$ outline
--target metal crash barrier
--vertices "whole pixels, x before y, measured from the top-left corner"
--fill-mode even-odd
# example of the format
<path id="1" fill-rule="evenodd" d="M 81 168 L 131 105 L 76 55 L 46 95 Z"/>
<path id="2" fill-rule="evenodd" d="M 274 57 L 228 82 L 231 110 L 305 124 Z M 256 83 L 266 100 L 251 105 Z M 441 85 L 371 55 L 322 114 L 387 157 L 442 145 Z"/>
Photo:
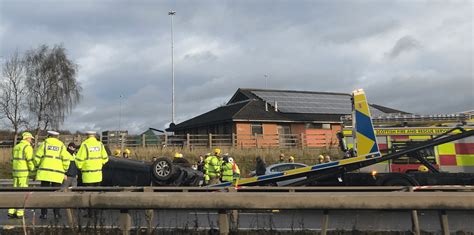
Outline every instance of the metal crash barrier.
<path id="1" fill-rule="evenodd" d="M 86 208 L 109 209 L 121 209 L 121 229 L 126 233 L 130 231 L 131 218 L 127 210 L 145 210 L 152 217 L 153 209 L 215 210 L 218 212 L 219 228 L 222 234 L 228 234 L 230 230 L 229 214 L 236 214 L 236 210 L 272 210 L 276 209 L 295 210 L 323 210 L 323 220 L 321 234 L 327 233 L 330 210 L 404 210 L 411 211 L 413 230 L 414 234 L 420 234 L 417 210 L 438 210 L 443 234 L 449 234 L 447 210 L 474 210 L 474 187 L 466 186 L 431 186 L 429 187 L 252 187 L 244 188 L 170 187 L 84 187 L 69 188 L 66 192 L 51 192 L 59 188 L 0 188 L 0 208 L 53 208 L 76 209 Z M 153 227 L 151 223 L 147 230 L 152 231 Z M 75 229 L 75 224 L 71 223 L 71 228 Z"/>

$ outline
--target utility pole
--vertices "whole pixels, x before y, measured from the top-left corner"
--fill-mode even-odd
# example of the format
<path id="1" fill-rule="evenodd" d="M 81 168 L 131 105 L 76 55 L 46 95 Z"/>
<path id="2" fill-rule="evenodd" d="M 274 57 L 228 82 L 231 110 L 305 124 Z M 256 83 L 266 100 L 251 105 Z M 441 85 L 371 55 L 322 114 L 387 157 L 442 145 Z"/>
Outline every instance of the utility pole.
<path id="1" fill-rule="evenodd" d="M 265 89 L 268 89 L 268 75 L 266 74 L 264 75 L 265 81 Z"/>
<path id="2" fill-rule="evenodd" d="M 119 97 L 119 118 L 118 129 L 119 133 L 121 131 L 121 127 L 122 111 L 122 103 L 123 97 L 122 93 Z"/>
<path id="3" fill-rule="evenodd" d="M 176 13 L 177 12 L 172 10 L 168 12 L 168 15 L 171 16 L 171 55 L 172 73 L 172 118 L 171 122 L 174 123 L 175 123 L 175 81 L 174 62 L 174 51 L 173 32 L 173 17 Z"/>

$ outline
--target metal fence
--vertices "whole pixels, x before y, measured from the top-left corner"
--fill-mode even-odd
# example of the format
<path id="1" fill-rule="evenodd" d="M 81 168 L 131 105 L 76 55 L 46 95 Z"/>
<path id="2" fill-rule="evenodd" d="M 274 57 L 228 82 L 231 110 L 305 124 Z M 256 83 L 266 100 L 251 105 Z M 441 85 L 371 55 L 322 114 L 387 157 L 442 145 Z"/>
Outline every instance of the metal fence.
<path id="1" fill-rule="evenodd" d="M 407 216 L 412 216 L 413 234 L 420 234 L 417 210 L 434 210 L 439 211 L 440 224 L 443 234 L 449 234 L 449 227 L 447 210 L 474 210 L 474 193 L 471 188 L 459 187 L 455 190 L 451 187 L 447 187 L 447 192 L 442 192 L 443 187 L 424 188 L 402 187 L 350 187 L 346 188 L 336 187 L 303 187 L 299 188 L 253 187 L 237 189 L 233 188 L 192 188 L 180 187 L 176 188 L 166 187 L 99 188 L 90 187 L 86 188 L 71 188 L 72 192 L 51 192 L 54 188 L 18 188 L 0 192 L 0 208 L 61 208 L 78 209 L 82 208 L 117 209 L 121 210 L 122 231 L 126 234 L 130 231 L 131 218 L 128 209 L 147 210 L 148 216 L 153 217 L 153 209 L 161 209 L 214 210 L 218 211 L 218 221 L 220 234 L 229 234 L 230 228 L 238 229 L 229 222 L 229 215 L 238 216 L 237 210 L 269 210 L 280 209 L 303 210 L 323 210 L 321 234 L 326 234 L 328 227 L 330 210 L 407 210 Z M 69 218 L 71 229 L 75 228 L 74 220 Z M 148 229 L 150 235 L 153 227 L 150 221 Z"/>
<path id="2" fill-rule="evenodd" d="M 106 136 L 100 136 L 100 140 L 106 145 L 112 148 L 145 147 L 178 147 L 191 149 L 198 148 L 228 147 L 239 148 L 329 148 L 338 146 L 337 136 L 330 134 L 254 134 L 256 135 L 246 134 L 196 134 L 174 135 L 163 134 L 159 135 L 127 135 L 123 134 L 119 136 L 110 137 Z M 81 143 L 87 136 L 77 135 L 60 135 L 60 139 L 65 143 L 74 142 L 77 144 Z M 0 147 L 13 147 L 13 136 L 0 136 Z M 42 142 L 47 136 L 38 136 L 35 142 Z"/>

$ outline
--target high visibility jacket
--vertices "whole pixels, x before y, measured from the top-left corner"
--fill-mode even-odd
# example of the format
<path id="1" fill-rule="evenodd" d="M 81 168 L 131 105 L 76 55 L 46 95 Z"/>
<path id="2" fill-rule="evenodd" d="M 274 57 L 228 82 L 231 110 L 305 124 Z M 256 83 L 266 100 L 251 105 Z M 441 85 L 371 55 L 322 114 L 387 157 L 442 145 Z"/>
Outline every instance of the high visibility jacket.
<path id="1" fill-rule="evenodd" d="M 75 161 L 77 168 L 81 171 L 82 175 L 82 183 L 97 183 L 102 181 L 102 168 L 104 164 L 108 162 L 108 155 L 103 144 L 94 137 L 90 137 L 84 141 L 83 141 L 75 157 Z"/>
<path id="2" fill-rule="evenodd" d="M 204 160 L 204 165 L 203 170 L 204 168 L 204 174 L 208 176 L 208 172 L 210 160 L 212 157 L 213 156 L 207 156 Z"/>
<path id="3" fill-rule="evenodd" d="M 28 141 L 24 140 L 22 140 L 13 148 L 12 165 L 12 173 L 13 177 L 27 177 L 29 176 L 29 172 L 34 172 L 35 168 L 33 160 L 33 149 L 31 145 Z"/>
<path id="4" fill-rule="evenodd" d="M 207 158 L 209 158 L 208 165 L 206 172 L 206 174 L 210 177 L 218 177 L 220 176 L 221 168 L 221 164 L 219 158 L 216 156 L 211 156 Z"/>
<path id="5" fill-rule="evenodd" d="M 34 159 L 35 164 L 37 167 L 37 171 L 36 180 L 41 181 L 45 181 L 59 183 L 63 182 L 65 173 L 69 167 L 70 163 L 70 160 L 72 157 L 65 146 L 63 142 L 58 139 L 53 137 L 49 137 L 40 145 L 36 152 L 36 155 Z"/>
<path id="6" fill-rule="evenodd" d="M 233 175 L 234 179 L 239 179 L 240 177 L 240 170 L 237 164 L 234 162 L 232 168 L 233 166 L 232 170 L 233 168 Z"/>
<path id="7" fill-rule="evenodd" d="M 222 181 L 232 182 L 233 180 L 233 167 L 232 163 L 227 162 L 224 162 L 222 166 Z"/>

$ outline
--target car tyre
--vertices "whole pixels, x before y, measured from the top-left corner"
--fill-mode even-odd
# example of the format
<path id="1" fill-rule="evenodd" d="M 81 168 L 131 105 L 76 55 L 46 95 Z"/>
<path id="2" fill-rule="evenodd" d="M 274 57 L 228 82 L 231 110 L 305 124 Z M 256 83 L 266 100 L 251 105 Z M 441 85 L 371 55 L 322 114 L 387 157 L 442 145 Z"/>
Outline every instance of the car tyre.
<path id="1" fill-rule="evenodd" d="M 175 173 L 175 170 L 172 163 L 169 159 L 162 157 L 154 161 L 152 165 L 152 174 L 155 179 L 159 181 L 166 181 L 170 179 Z"/>

